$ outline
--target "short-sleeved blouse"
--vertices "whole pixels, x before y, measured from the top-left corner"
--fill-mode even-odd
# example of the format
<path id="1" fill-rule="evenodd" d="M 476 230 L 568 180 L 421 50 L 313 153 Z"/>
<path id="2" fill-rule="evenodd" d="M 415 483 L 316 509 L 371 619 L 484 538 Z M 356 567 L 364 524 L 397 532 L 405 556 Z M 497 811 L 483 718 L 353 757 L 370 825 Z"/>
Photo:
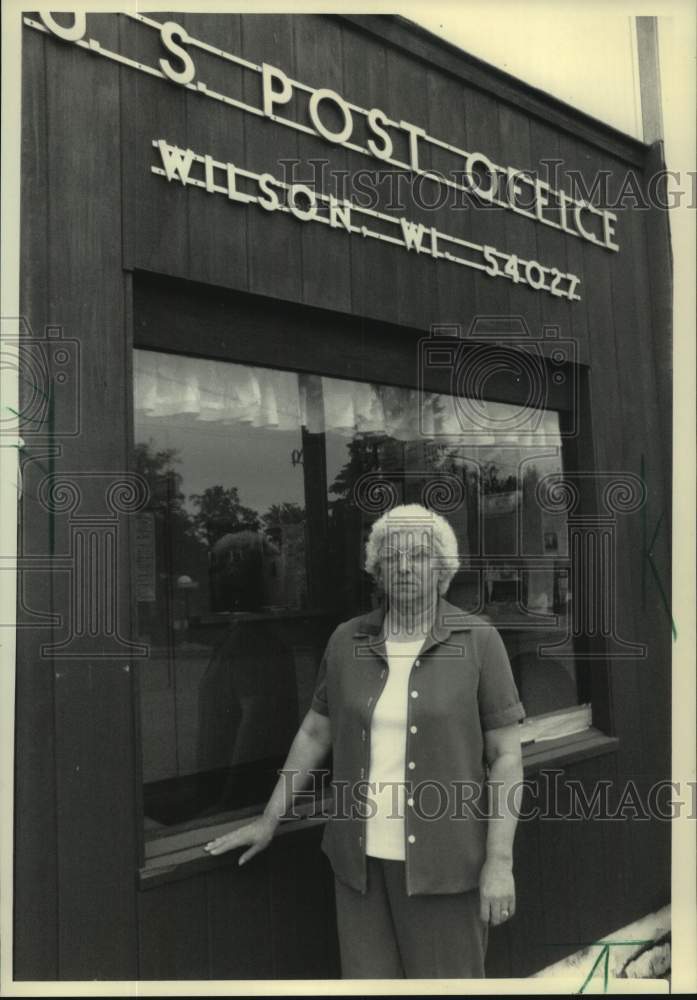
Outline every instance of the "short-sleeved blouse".
<path id="1" fill-rule="evenodd" d="M 495 627 L 440 598 L 433 626 L 411 671 L 409 682 L 405 783 L 413 806 L 407 810 L 404 827 L 407 893 L 411 895 L 461 892 L 477 886 L 486 851 L 487 801 L 484 731 L 516 723 L 525 717 L 503 642 Z M 384 612 L 383 608 L 340 624 L 330 638 L 320 665 L 312 702 L 313 709 L 331 718 L 334 804 L 321 844 L 339 880 L 361 892 L 366 890 L 365 824 L 370 792 L 368 785 L 371 719 L 375 703 L 385 683 L 388 668 L 383 632 Z"/>

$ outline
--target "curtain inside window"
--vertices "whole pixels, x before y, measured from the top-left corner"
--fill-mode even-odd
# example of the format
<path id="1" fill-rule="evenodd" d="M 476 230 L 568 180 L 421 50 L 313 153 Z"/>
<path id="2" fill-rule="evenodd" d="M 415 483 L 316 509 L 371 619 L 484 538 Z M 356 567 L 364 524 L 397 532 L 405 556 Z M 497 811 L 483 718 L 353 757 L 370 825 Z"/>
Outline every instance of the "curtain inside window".
<path id="1" fill-rule="evenodd" d="M 143 416 L 170 419 L 179 416 L 226 425 L 241 424 L 263 428 L 292 430 L 302 426 L 312 433 L 333 432 L 350 438 L 356 435 L 387 435 L 401 441 L 428 439 L 454 444 L 495 445 L 559 445 L 558 415 L 554 412 L 422 391 L 417 389 L 366 383 L 140 350 L 135 353 L 135 410 Z"/>

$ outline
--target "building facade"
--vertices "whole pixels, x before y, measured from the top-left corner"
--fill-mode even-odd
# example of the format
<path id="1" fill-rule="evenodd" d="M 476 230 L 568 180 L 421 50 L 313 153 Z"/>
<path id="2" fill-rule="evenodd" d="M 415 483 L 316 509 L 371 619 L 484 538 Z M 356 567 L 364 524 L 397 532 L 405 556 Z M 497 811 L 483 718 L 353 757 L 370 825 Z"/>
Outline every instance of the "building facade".
<path id="1" fill-rule="evenodd" d="M 528 718 L 520 728 L 528 789 L 516 841 L 517 916 L 491 934 L 487 971 L 492 976 L 526 976 L 667 902 L 669 890 L 669 824 L 640 810 L 670 774 L 670 248 L 661 193 L 662 147 L 637 142 L 393 16 L 25 14 L 24 18 L 21 253 L 24 455 L 20 530 L 16 726 L 14 977 L 21 979 L 196 979 L 333 978 L 339 975 L 331 872 L 318 847 L 329 786 L 320 782 L 266 852 L 239 871 L 236 852 L 212 859 L 201 848 L 216 832 L 259 812 L 309 702 L 324 643 L 335 625 L 380 601 L 360 562 L 371 521 L 394 502 L 424 501 L 450 518 L 462 557 L 448 599 L 496 623 L 505 641 Z M 592 803 L 597 790 L 608 790 L 610 809 L 639 801 L 634 819 L 546 819 L 538 812 L 568 813 L 574 795 Z"/>

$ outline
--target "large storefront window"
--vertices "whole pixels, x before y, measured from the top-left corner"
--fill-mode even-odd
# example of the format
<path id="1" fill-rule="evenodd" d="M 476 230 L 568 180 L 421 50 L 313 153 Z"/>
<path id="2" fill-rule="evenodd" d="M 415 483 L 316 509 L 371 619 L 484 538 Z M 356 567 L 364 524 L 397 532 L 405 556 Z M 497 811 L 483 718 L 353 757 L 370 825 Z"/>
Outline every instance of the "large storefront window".
<path id="1" fill-rule="evenodd" d="M 448 494 L 444 511 L 458 537 L 461 560 L 448 596 L 452 602 L 495 623 L 502 633 L 528 715 L 548 717 L 579 702 L 572 659 L 539 654 L 564 639 L 570 603 L 567 535 L 565 515 L 547 512 L 536 491 L 542 477 L 563 475 L 559 414 L 479 401 L 472 420 L 453 397 L 419 390 L 141 350 L 135 350 L 135 467 L 150 483 L 150 503 L 137 517 L 134 566 L 138 636 L 151 650 L 140 671 L 145 817 L 150 830 L 256 809 L 269 793 L 297 727 L 309 705 L 320 657 L 330 631 L 340 621 L 375 606 L 381 598 L 362 566 L 365 537 L 386 496 L 392 502 L 422 502 L 429 485 Z"/>

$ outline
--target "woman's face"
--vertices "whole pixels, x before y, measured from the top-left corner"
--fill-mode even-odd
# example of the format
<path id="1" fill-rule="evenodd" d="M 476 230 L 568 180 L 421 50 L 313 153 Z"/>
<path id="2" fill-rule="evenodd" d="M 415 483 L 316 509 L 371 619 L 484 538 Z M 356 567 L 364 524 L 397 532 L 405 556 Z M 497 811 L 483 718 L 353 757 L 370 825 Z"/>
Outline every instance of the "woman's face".
<path id="1" fill-rule="evenodd" d="M 413 527 L 388 527 L 379 551 L 381 580 L 390 602 L 395 603 L 405 610 L 420 610 L 433 604 L 437 598 L 440 569 L 434 544 L 433 531 L 428 525 L 420 525 Z"/>

